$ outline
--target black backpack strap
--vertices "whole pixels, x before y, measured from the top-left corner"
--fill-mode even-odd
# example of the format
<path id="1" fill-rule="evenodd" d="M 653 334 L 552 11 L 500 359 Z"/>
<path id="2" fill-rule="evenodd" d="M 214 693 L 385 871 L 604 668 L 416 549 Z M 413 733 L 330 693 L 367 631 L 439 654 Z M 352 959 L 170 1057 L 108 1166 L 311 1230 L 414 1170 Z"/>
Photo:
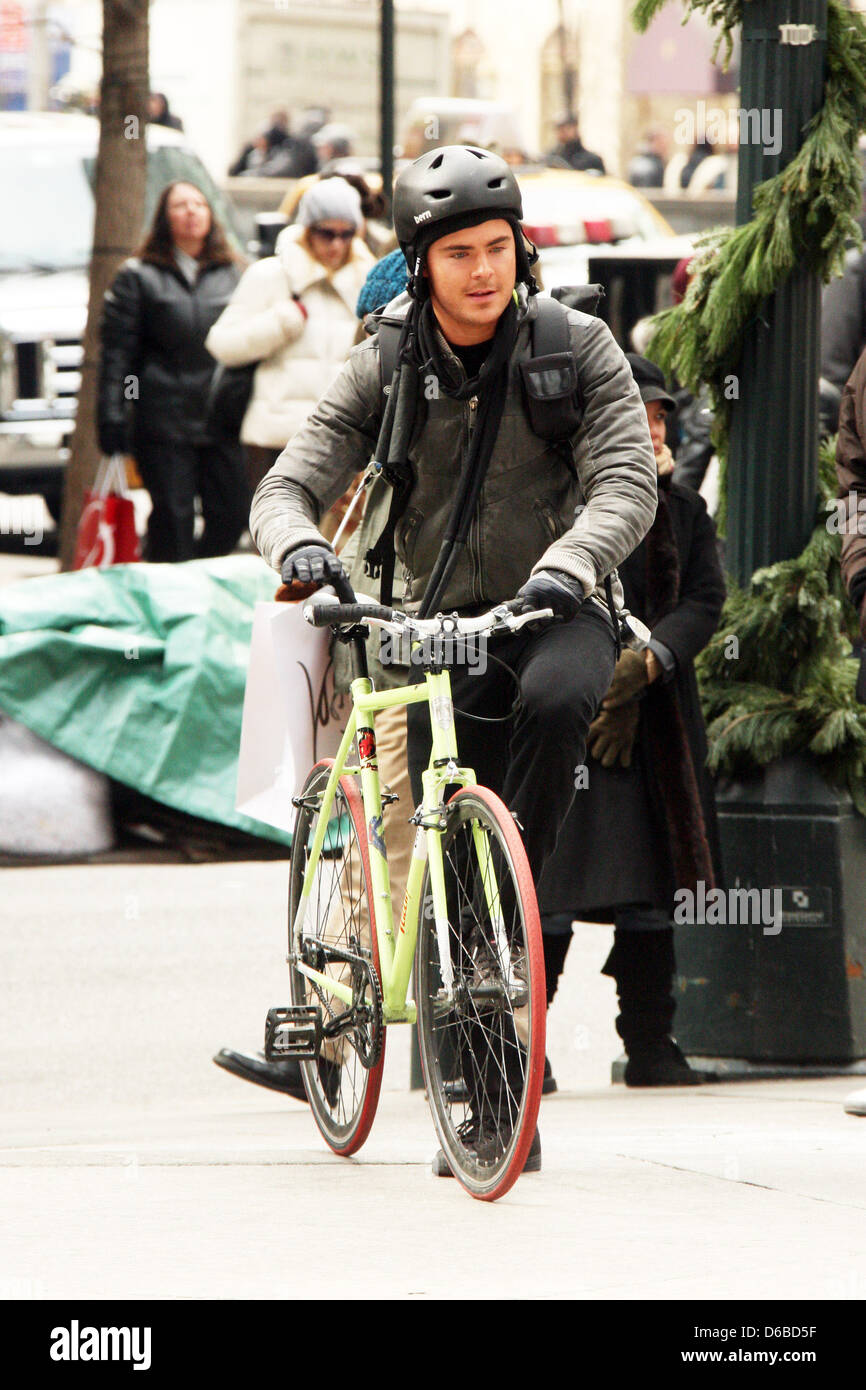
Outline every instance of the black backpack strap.
<path id="1" fill-rule="evenodd" d="M 380 383 L 383 398 L 387 399 L 396 366 L 399 344 L 403 326 L 403 319 L 383 318 L 378 321 L 377 329 L 379 349 Z"/>
<path id="2" fill-rule="evenodd" d="M 387 521 L 375 544 L 366 552 L 364 563 L 365 574 L 380 581 L 379 600 L 384 606 L 391 606 L 395 565 L 395 529 L 404 511 L 412 486 L 411 479 L 395 480 L 383 466 L 383 475 L 393 488 Z M 404 318 L 382 318 L 377 319 L 375 330 L 378 336 L 379 365 L 383 410 L 387 410 L 388 400 L 397 365 L 401 339 L 405 326 Z M 387 461 L 380 459 L 380 466 Z"/>
<path id="3" fill-rule="evenodd" d="M 531 326 L 532 350 L 533 359 L 571 352 L 571 346 L 567 315 L 564 305 L 557 299 L 538 296 L 534 300 L 536 314 Z"/>
<path id="4" fill-rule="evenodd" d="M 573 309 L 593 316 L 597 316 L 601 299 L 605 296 L 604 287 L 600 284 L 558 286 L 551 290 L 551 298 L 561 303 L 567 308 Z"/>

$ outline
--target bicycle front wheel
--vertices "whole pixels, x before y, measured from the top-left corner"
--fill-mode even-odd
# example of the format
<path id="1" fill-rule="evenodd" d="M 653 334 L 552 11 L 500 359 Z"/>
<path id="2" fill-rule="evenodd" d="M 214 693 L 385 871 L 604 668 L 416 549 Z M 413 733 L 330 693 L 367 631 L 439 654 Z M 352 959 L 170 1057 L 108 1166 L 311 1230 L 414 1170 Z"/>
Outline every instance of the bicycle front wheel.
<path id="1" fill-rule="evenodd" d="M 349 1155 L 359 1150 L 368 1136 L 377 1108 L 384 1065 L 385 1030 L 382 1021 L 379 958 L 362 799 L 354 776 L 343 776 L 338 784 L 321 855 L 313 871 L 309 869 L 310 851 L 319 821 L 322 797 L 334 762 L 330 758 L 316 764 L 306 779 L 293 837 L 290 871 L 289 914 L 290 987 L 292 1003 L 320 1008 L 324 1034 L 318 1060 L 300 1063 L 306 1090 L 315 1122 L 329 1146 L 338 1154 Z M 300 962 L 352 990 L 352 1005 L 334 996 L 327 987 L 308 978 L 297 968 Z M 304 888 L 306 905 L 298 931 L 295 923 Z"/>
<path id="2" fill-rule="evenodd" d="M 508 1191 L 522 1171 L 536 1130 L 544 1071 L 546 999 L 541 929 L 533 880 L 518 828 L 503 801 L 486 787 L 473 786 L 459 790 L 445 806 L 446 826 L 441 840 L 448 922 L 435 921 L 428 862 L 422 891 L 415 973 L 419 1047 L 427 1092 L 439 1140 L 454 1174 L 473 1197 L 492 1201 Z"/>

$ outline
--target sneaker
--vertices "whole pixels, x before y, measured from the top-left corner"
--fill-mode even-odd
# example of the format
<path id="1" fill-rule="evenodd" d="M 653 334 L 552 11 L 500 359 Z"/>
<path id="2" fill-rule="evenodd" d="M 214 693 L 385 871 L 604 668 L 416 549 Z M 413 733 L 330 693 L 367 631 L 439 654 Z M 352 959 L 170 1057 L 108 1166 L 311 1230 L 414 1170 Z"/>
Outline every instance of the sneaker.
<path id="1" fill-rule="evenodd" d="M 491 1132 L 482 1132 L 477 1140 L 470 1139 L 470 1135 L 478 1130 L 477 1122 L 471 1119 L 465 1123 L 466 1127 L 461 1136 L 466 1147 L 475 1150 L 476 1156 L 480 1162 L 493 1162 L 501 1151 L 501 1142 L 497 1133 Z M 541 1169 L 541 1144 L 539 1130 L 536 1128 L 527 1159 L 523 1169 L 523 1173 L 538 1173 Z M 443 1149 L 439 1148 L 432 1162 L 432 1172 L 435 1177 L 452 1177 L 453 1173 Z M 461 1126 L 458 1132 L 465 1127 Z"/>
<path id="2" fill-rule="evenodd" d="M 692 1086 L 702 1084 L 709 1079 L 707 1075 L 690 1067 L 683 1053 L 673 1038 L 668 1036 L 655 1042 L 639 1046 L 633 1045 L 629 1051 L 624 1076 L 625 1086 L 632 1087 Z"/>

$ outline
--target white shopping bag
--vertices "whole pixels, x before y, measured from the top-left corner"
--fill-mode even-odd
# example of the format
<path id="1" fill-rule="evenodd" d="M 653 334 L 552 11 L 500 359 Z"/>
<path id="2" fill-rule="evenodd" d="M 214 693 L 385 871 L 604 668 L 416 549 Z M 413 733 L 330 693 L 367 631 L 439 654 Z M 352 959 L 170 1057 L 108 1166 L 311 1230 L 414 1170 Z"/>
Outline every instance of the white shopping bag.
<path id="1" fill-rule="evenodd" d="M 292 831 L 296 812 L 291 800 L 301 789 L 311 766 L 320 758 L 335 755 L 349 715 L 350 697 L 334 694 L 329 629 L 313 629 L 303 618 L 302 603 L 260 602 L 255 605 L 244 705 L 238 766 L 237 809 L 248 816 L 284 831 Z"/>

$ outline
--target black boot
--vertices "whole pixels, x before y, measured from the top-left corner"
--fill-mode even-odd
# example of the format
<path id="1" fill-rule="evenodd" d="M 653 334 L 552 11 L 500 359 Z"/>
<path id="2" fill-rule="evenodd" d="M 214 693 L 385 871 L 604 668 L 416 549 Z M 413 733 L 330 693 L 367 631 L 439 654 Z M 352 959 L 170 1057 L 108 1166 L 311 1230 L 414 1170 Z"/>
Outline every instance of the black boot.
<path id="1" fill-rule="evenodd" d="M 659 930 L 615 930 L 613 948 L 601 972 L 615 979 L 620 1007 L 616 1028 L 623 1041 L 628 1059 L 623 1077 L 628 1087 L 701 1085 L 708 1077 L 690 1067 L 670 1032 L 676 1005 L 672 992 L 675 969 L 673 931 L 672 927 Z"/>
<path id="2" fill-rule="evenodd" d="M 546 981 L 546 996 L 548 1009 L 552 1004 L 564 966 L 567 953 L 572 938 L 571 927 L 571 914 L 556 914 L 542 917 L 542 936 Z M 559 931 L 553 932 L 545 930 L 545 923 L 558 923 L 567 916 L 569 930 L 565 932 Z"/>
<path id="3" fill-rule="evenodd" d="M 549 1009 L 554 999 L 572 937 L 571 927 L 572 913 L 542 915 L 542 939 L 544 956 L 546 983 L 546 1002 Z M 545 1065 L 542 1095 L 554 1094 L 558 1089 L 549 1059 L 545 1056 Z M 546 922 L 567 925 L 568 931 L 545 931 Z"/>

